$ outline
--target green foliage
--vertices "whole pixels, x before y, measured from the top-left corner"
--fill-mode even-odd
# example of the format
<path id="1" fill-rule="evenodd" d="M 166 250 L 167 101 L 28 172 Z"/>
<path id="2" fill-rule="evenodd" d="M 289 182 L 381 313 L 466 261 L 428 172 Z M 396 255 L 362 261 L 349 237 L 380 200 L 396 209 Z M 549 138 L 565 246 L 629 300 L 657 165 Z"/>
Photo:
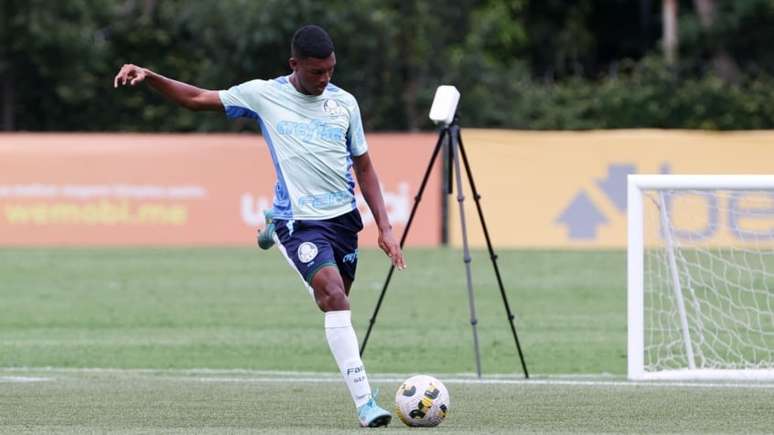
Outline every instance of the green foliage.
<path id="1" fill-rule="evenodd" d="M 91 104 L 98 104 L 103 85 L 103 77 L 109 74 L 110 68 L 103 62 L 108 50 L 108 43 L 99 29 L 99 22 L 104 19 L 106 1 L 92 0 L 82 0 L 63 2 L 49 2 L 40 0 L 24 1 L 11 0 L 5 5 L 7 32 L 3 34 L 3 67 L 0 75 L 15 88 L 17 122 L 20 127 L 45 130 L 68 125 L 76 125 L 87 130 L 90 119 L 87 112 L 76 109 Z"/>
<path id="2" fill-rule="evenodd" d="M 220 115 L 188 112 L 167 102 L 146 88 L 113 90 L 111 80 L 123 63 L 137 63 L 173 78 L 211 89 L 220 89 L 254 78 L 269 78 L 288 73 L 289 40 L 294 30 L 305 23 L 315 22 L 329 29 L 337 46 L 338 63 L 334 82 L 358 96 L 367 128 L 374 130 L 412 130 L 433 128 L 426 116 L 436 87 L 447 82 L 456 85 L 462 91 L 461 116 L 465 126 L 537 129 L 577 129 L 647 127 L 727 129 L 774 128 L 771 104 L 774 57 L 769 45 L 774 36 L 774 3 L 769 0 L 718 2 L 715 23 L 710 28 L 700 25 L 691 2 L 681 2 L 681 64 L 672 70 L 659 62 L 658 34 L 649 21 L 659 20 L 659 2 L 640 1 L 651 8 L 633 8 L 629 0 L 583 0 L 569 3 L 557 0 L 461 0 L 452 5 L 442 0 L 300 0 L 295 2 L 228 0 L 214 2 L 106 0 L 77 0 L 62 2 L 7 0 L 0 5 L 0 120 L 6 128 L 21 130 L 225 131 L 254 130 L 252 122 L 230 122 Z M 721 80 L 714 75 L 713 56 L 722 49 L 739 70 L 735 81 Z"/>
<path id="3" fill-rule="evenodd" d="M 617 77 L 594 81 L 577 78 L 547 85 L 537 85 L 529 81 L 516 82 L 509 90 L 513 98 L 510 127 L 544 129 L 655 128 L 679 128 L 721 130 L 774 128 L 774 108 L 770 103 L 774 97 L 774 78 L 770 76 L 750 76 L 737 85 L 725 82 L 710 74 L 694 78 L 681 78 L 655 58 L 649 58 L 631 66 L 631 71 L 620 73 Z"/>
<path id="4" fill-rule="evenodd" d="M 756 72 L 774 70 L 774 52 L 769 48 L 774 35 L 774 2 L 770 0 L 751 0 L 725 1 L 715 0 L 714 4 L 716 8 L 713 25 L 709 28 L 704 28 L 700 23 L 699 17 L 692 10 L 688 10 L 680 16 L 681 57 L 682 62 L 699 70 L 707 69 L 706 60 L 715 51 L 722 49 L 727 51 L 739 65 L 742 70 Z"/>

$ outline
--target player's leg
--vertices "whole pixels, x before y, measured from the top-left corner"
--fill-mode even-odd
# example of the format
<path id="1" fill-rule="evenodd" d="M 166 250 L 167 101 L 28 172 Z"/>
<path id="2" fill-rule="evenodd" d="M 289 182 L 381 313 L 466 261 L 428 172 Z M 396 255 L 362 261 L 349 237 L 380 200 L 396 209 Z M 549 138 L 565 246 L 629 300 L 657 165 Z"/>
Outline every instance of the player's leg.
<path id="1" fill-rule="evenodd" d="M 355 275 L 357 263 L 357 234 L 362 228 L 362 223 L 359 214 L 356 210 L 351 213 L 330 220 L 329 227 L 332 231 L 327 232 L 328 241 L 332 249 L 336 268 L 331 267 L 332 277 L 338 287 L 341 282 L 344 294 L 348 297 Z M 373 395 L 369 394 L 369 401 L 362 405 L 356 402 L 358 409 L 358 417 L 362 426 L 376 427 L 389 424 L 391 417 L 390 413 L 378 406 Z M 354 331 L 351 327 L 350 311 L 346 311 L 348 330 L 348 355 L 357 358 L 356 363 L 362 368 L 354 371 L 362 374 L 363 381 L 367 384 L 367 378 L 364 366 L 359 356 L 359 347 Z M 347 378 L 346 365 L 339 365 L 343 375 Z M 336 354 L 333 343 L 330 350 Z M 326 318 L 331 315 L 332 311 L 327 311 Z M 329 307 L 320 306 L 324 311 Z M 330 331 L 326 327 L 326 334 Z M 330 301 L 337 298 L 329 298 Z M 357 397 L 353 393 L 353 398 Z"/>
<path id="2" fill-rule="evenodd" d="M 321 310 L 325 313 L 325 332 L 329 346 L 358 411 L 358 418 L 362 426 L 382 426 L 388 424 L 391 418 L 391 414 L 375 404 L 359 352 L 358 342 L 351 323 L 351 313 L 345 284 L 337 266 L 333 250 L 329 241 L 331 233 L 326 227 L 324 222 L 306 222 L 299 224 L 277 220 L 276 225 L 276 240 L 279 249 L 304 281 Z"/>
<path id="3" fill-rule="evenodd" d="M 345 285 L 337 267 L 333 266 L 327 266 L 317 271 L 311 282 L 317 304 L 325 314 L 325 328 L 326 338 L 333 356 L 349 390 L 358 412 L 358 418 L 362 426 L 375 427 L 387 425 L 391 419 L 391 414 L 377 405 L 374 400 L 364 365 L 359 354 L 359 344 L 351 322 L 351 313 Z"/>

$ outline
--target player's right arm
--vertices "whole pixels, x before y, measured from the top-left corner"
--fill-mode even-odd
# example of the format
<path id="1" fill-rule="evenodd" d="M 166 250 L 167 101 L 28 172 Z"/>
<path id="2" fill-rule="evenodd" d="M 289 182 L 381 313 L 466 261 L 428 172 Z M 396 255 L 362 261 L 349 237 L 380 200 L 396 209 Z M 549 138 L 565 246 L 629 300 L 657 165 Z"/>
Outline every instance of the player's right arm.
<path id="1" fill-rule="evenodd" d="M 202 89 L 195 86 L 165 77 L 146 68 L 131 64 L 124 64 L 114 79 L 114 87 L 126 85 L 134 86 L 144 81 L 152 88 L 170 100 L 185 108 L 196 111 L 212 110 L 217 111 L 224 111 L 224 107 L 217 91 Z"/>

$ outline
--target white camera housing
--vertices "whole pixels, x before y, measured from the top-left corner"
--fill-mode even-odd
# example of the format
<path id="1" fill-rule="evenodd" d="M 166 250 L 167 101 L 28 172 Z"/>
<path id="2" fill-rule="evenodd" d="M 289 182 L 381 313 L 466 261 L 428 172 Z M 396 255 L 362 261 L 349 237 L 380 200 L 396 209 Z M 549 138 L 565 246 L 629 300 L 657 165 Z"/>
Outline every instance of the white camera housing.
<path id="1" fill-rule="evenodd" d="M 451 124 L 454 119 L 458 103 L 460 98 L 460 94 L 456 87 L 449 85 L 442 85 L 437 88 L 430 111 L 429 116 L 430 119 L 437 124 L 443 124 L 447 125 Z"/>

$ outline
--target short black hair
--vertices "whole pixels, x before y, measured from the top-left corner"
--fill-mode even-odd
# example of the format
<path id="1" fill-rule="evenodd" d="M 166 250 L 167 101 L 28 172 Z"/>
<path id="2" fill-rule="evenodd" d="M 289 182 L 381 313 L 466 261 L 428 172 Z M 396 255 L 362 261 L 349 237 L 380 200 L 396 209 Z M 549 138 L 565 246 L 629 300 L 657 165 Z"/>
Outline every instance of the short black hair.
<path id="1" fill-rule="evenodd" d="M 300 58 L 307 58 L 312 57 L 322 59 L 326 59 L 333 53 L 334 49 L 333 41 L 324 29 L 316 25 L 305 25 L 297 30 L 293 36 L 291 44 L 291 53 L 293 57 Z"/>

